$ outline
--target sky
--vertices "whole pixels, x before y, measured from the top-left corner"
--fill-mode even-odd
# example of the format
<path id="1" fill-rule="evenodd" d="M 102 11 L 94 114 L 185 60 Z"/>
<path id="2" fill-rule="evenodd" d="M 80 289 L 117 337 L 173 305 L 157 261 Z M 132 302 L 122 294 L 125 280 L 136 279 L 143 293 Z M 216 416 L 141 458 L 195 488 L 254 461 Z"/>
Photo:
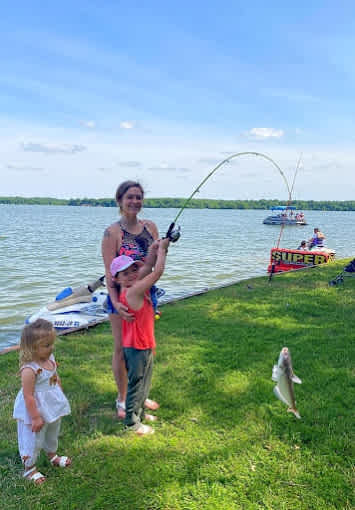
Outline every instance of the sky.
<path id="1" fill-rule="evenodd" d="M 355 200 L 355 97 L 355 4 L 351 1 L 301 0 L 297 2 L 213 0 L 126 2 L 115 0 L 84 0 L 53 2 L 3 0 L 0 21 L 0 196 L 48 196 L 61 198 L 90 197 L 94 198 L 113 197 L 119 183 L 127 179 L 139 179 L 149 197 L 187 197 L 219 162 L 238 152 L 260 152 L 277 163 L 291 184 L 298 167 L 292 198 L 302 200 Z M 287 188 L 276 168 L 265 158 L 247 154 L 239 156 L 222 166 L 201 189 L 197 198 L 240 199 L 287 199 Z"/>

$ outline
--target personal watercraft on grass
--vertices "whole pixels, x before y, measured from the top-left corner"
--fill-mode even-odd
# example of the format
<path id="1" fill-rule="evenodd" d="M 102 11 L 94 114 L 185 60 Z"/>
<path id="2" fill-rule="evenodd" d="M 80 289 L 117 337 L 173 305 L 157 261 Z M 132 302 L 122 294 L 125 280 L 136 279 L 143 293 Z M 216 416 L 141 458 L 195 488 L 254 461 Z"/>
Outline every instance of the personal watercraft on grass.
<path id="1" fill-rule="evenodd" d="M 73 331 L 86 328 L 108 320 L 108 314 L 105 305 L 108 295 L 106 290 L 100 290 L 100 287 L 104 287 L 104 276 L 90 284 L 74 289 L 70 287 L 65 288 L 56 296 L 55 300 L 44 307 L 27 319 L 26 323 L 34 322 L 37 318 L 42 318 L 51 322 L 59 334 L 64 334 Z"/>
<path id="2" fill-rule="evenodd" d="M 99 288 L 104 287 L 104 276 L 89 284 L 73 290 L 71 287 L 64 288 L 56 297 L 55 300 L 47 305 L 31 316 L 26 320 L 26 324 L 32 323 L 39 318 L 47 320 L 52 323 L 58 334 L 66 334 L 74 331 L 91 327 L 108 320 L 109 316 L 107 306 L 106 308 L 108 292 Z M 151 290 L 151 298 L 154 310 L 155 319 L 160 319 L 161 313 L 158 309 L 158 300 L 165 294 L 164 290 L 153 286 Z"/>

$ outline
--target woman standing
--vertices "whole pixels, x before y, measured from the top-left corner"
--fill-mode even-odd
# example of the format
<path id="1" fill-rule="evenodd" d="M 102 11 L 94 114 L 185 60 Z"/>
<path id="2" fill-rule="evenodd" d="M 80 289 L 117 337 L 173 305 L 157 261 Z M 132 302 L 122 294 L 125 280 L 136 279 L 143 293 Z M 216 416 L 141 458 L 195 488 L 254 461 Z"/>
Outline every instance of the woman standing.
<path id="1" fill-rule="evenodd" d="M 125 419 L 125 403 L 127 391 L 127 374 L 121 341 L 121 320 L 132 321 L 133 317 L 127 311 L 127 307 L 120 303 L 118 294 L 111 277 L 110 266 L 114 258 L 124 254 L 135 260 L 144 260 L 148 253 L 149 246 L 159 237 L 157 226 L 151 220 L 140 220 L 137 216 L 143 207 L 144 191 L 140 183 L 132 181 L 125 181 L 118 186 L 115 197 L 121 216 L 119 220 L 111 225 L 105 230 L 102 243 L 102 254 L 105 267 L 106 281 L 109 295 L 108 300 L 109 317 L 111 324 L 114 341 L 114 349 L 112 361 L 112 369 L 118 389 L 118 394 L 116 402 L 117 415 L 119 419 Z M 160 406 L 155 402 L 149 399 L 144 403 L 147 408 L 154 410 Z"/>

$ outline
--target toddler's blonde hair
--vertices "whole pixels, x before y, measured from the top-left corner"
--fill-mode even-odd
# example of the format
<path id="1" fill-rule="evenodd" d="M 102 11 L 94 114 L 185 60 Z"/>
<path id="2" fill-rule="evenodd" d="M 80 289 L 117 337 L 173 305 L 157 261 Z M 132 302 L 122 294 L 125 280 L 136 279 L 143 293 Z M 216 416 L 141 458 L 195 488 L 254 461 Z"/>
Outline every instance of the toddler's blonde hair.
<path id="1" fill-rule="evenodd" d="M 55 341 L 56 334 L 52 324 L 48 321 L 43 319 L 38 319 L 35 321 L 25 326 L 22 332 L 21 337 L 20 347 L 19 362 L 20 368 L 27 362 L 33 361 L 39 341 L 46 339 Z"/>

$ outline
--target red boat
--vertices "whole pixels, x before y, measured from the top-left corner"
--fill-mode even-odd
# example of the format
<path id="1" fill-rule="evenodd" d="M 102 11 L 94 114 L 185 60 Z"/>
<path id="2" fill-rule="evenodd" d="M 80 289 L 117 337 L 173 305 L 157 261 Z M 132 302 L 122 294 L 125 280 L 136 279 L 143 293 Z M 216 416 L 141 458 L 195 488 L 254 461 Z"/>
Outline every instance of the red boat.
<path id="1" fill-rule="evenodd" d="M 333 261 L 335 257 L 335 251 L 325 248 L 314 250 L 283 249 L 280 248 L 272 248 L 271 251 L 270 262 L 267 271 L 275 273 L 315 266 Z"/>

